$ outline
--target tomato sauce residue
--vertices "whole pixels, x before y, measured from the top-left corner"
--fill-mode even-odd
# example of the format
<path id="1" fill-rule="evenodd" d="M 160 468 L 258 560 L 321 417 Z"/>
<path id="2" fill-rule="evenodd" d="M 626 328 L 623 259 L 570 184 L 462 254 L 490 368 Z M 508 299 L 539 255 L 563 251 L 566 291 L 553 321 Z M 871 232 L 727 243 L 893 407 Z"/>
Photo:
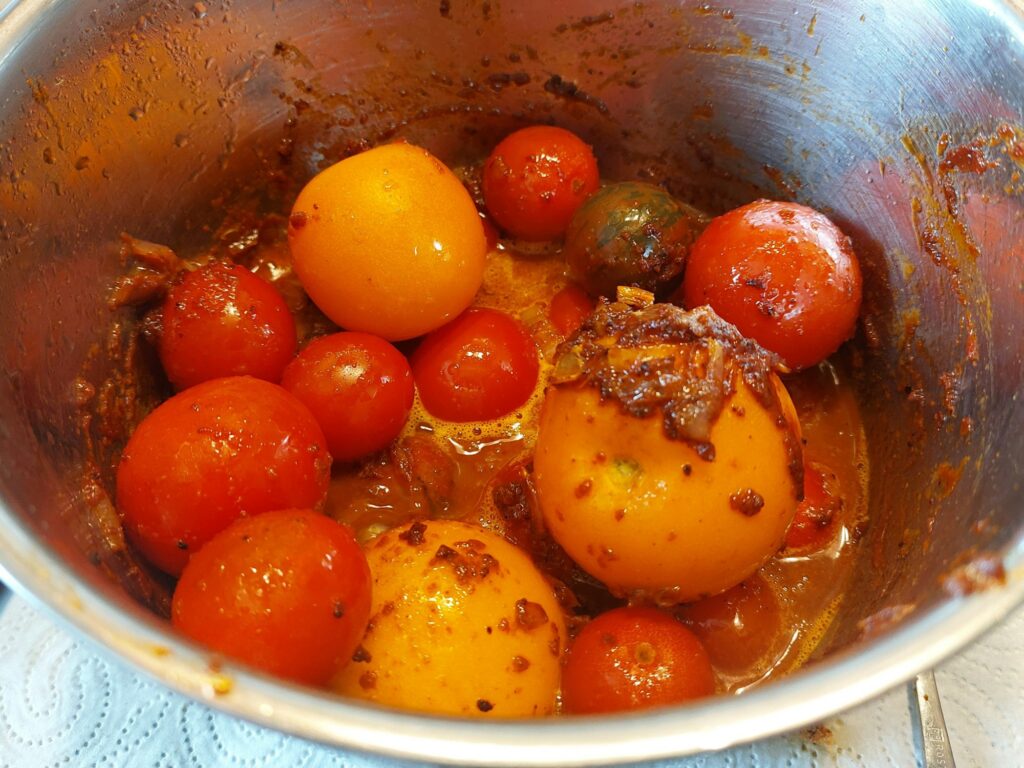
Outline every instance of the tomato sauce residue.
<path id="1" fill-rule="evenodd" d="M 1006 574 L 1003 559 L 997 555 L 965 553 L 942 579 L 942 586 L 947 593 L 955 597 L 962 597 L 984 590 L 1004 585 L 1006 581 Z"/>
<path id="2" fill-rule="evenodd" d="M 971 142 L 944 151 L 939 166 L 940 175 L 954 170 L 967 173 L 982 173 L 987 170 L 998 167 L 998 163 L 987 158 L 985 150 L 986 142 L 978 139 Z"/>
<path id="3" fill-rule="evenodd" d="M 948 462 L 941 462 L 933 473 L 931 487 L 933 500 L 938 501 L 946 498 L 954 491 L 960 480 L 967 462 L 965 457 L 956 468 Z"/>

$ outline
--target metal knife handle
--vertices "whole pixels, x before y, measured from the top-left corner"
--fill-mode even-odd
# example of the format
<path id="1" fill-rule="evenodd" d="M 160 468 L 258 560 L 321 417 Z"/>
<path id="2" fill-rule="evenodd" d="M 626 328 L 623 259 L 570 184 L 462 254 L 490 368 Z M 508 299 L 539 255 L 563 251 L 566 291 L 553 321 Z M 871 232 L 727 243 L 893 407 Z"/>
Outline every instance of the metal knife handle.
<path id="1" fill-rule="evenodd" d="M 914 683 L 917 706 L 918 722 L 923 750 L 923 768 L 955 768 L 955 763 L 944 719 L 935 678 L 932 671 L 926 671 L 917 676 Z"/>

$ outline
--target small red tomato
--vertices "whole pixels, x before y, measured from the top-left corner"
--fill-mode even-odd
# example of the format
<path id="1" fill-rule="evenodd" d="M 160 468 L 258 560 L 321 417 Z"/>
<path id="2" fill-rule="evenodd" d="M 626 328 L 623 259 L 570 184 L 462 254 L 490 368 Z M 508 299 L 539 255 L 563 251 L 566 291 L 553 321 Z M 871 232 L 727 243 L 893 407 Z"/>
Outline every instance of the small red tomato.
<path id="1" fill-rule="evenodd" d="M 536 387 L 539 367 L 535 343 L 527 330 L 511 316 L 493 309 L 471 308 L 451 322 L 426 336 L 412 356 L 413 375 L 424 406 L 433 416 L 450 421 L 462 422 L 488 420 L 505 415 L 526 402 Z"/>
<path id="2" fill-rule="evenodd" d="M 625 607 L 602 613 L 585 626 L 574 641 L 563 670 L 562 687 L 564 710 L 571 714 L 589 714 L 628 711 L 675 704 L 710 695 L 715 691 L 715 678 L 707 652 L 694 634 L 671 616 L 653 608 Z"/>
<path id="3" fill-rule="evenodd" d="M 325 501 L 330 471 L 330 458 L 323 433 L 309 409 L 282 387 L 252 377 L 229 377 L 202 383 L 166 400 L 140 423 L 126 445 L 117 470 L 117 503 L 129 537 L 156 567 L 177 576 L 193 553 L 237 518 L 289 507 L 319 507 Z"/>
<path id="4" fill-rule="evenodd" d="M 859 267 L 849 239 L 825 215 L 800 204 L 760 200 L 733 210 L 713 220 L 691 247 L 683 283 L 675 298 L 691 308 L 707 304 L 746 335 L 782 357 L 792 369 L 804 368 L 822 361 L 854 333 L 861 300 L 862 282 Z"/>
<path id="5" fill-rule="evenodd" d="M 371 606 L 371 578 L 367 562 L 350 529 L 310 509 L 288 509 L 239 520 L 210 540 L 187 564 L 175 589 L 172 604 L 172 623 L 181 633 L 217 652 L 265 672 L 302 684 L 324 686 L 349 660 L 363 637 Z"/>
<path id="6" fill-rule="evenodd" d="M 186 274 L 182 280 L 170 288 L 163 306 L 163 329 L 159 343 L 160 358 L 167 376 L 176 389 L 181 390 L 207 380 L 234 375 L 246 375 L 277 382 L 284 368 L 295 354 L 296 332 L 294 321 L 283 298 L 273 286 L 240 266 L 222 262 L 214 262 Z"/>
<path id="7" fill-rule="evenodd" d="M 600 186 L 597 162 L 589 146 L 573 133 L 561 128 L 546 126 L 532 126 L 512 133 L 500 142 L 485 161 L 482 182 L 484 200 L 488 210 L 500 227 L 516 238 L 531 241 L 551 240 L 562 237 L 576 209 Z"/>
<path id="8" fill-rule="evenodd" d="M 834 528 L 833 524 L 842 508 L 842 499 L 834 494 L 831 488 L 826 483 L 826 474 L 832 475 L 827 469 L 812 462 L 806 462 L 804 466 L 804 498 L 798 507 L 785 539 L 785 549 L 819 549 L 832 538 Z"/>
<path id="9" fill-rule="evenodd" d="M 770 586 L 756 573 L 744 582 L 722 593 L 679 608 L 677 613 L 703 643 L 714 666 L 725 674 L 743 674 L 762 661 L 770 662 L 769 655 L 779 645 L 782 623 L 779 604 Z"/>
<path id="10" fill-rule="evenodd" d="M 319 338 L 309 343 L 284 371 L 282 385 L 310 408 L 323 430 L 332 456 L 337 461 L 351 461 L 385 447 L 399 434 L 407 419 L 414 400 L 414 385 L 410 367 L 406 359 L 394 346 L 377 336 L 355 332 L 343 332 Z"/>
<path id="11" fill-rule="evenodd" d="M 562 336 L 567 337 L 575 333 L 594 309 L 594 302 L 584 290 L 575 284 L 570 284 L 554 295 L 549 306 L 549 316 L 552 323 Z"/>

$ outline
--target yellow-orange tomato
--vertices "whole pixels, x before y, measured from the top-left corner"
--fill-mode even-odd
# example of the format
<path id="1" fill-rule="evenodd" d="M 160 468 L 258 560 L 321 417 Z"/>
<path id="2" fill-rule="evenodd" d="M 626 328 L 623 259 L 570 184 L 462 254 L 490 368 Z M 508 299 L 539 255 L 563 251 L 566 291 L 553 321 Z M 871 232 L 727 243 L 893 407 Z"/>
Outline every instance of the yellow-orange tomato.
<path id="1" fill-rule="evenodd" d="M 440 714 L 501 718 L 552 715 L 560 678 L 561 658 L 567 638 L 563 613 L 551 587 L 524 552 L 494 533 L 458 521 L 432 520 L 388 531 L 368 545 L 366 553 L 373 579 L 373 602 L 366 636 L 347 668 L 341 671 L 333 686 L 341 693 L 401 708 Z"/>
<path id="2" fill-rule="evenodd" d="M 481 284 L 487 247 L 483 226 L 471 197 L 456 176 L 427 150 L 404 143 L 380 146 L 338 162 L 313 178 L 297 197 L 288 223 L 289 242 L 297 274 L 310 297 L 329 318 L 345 329 L 372 333 L 393 341 L 415 337 L 441 326 L 468 307 Z"/>
<path id="3" fill-rule="evenodd" d="M 735 392 L 726 402 L 709 435 L 716 452 L 713 461 L 705 461 L 689 443 L 667 438 L 658 415 L 642 418 L 625 415 L 614 401 L 602 401 L 596 388 L 578 385 L 555 387 L 548 391 L 542 413 L 535 462 L 536 483 L 544 518 L 553 536 L 581 567 L 619 593 L 639 593 L 664 604 L 690 601 L 728 589 L 754 573 L 782 544 L 797 505 L 799 489 L 791 471 L 785 431 L 797 429 L 790 424 L 780 426 L 741 377 L 736 377 Z M 772 374 L 787 420 L 795 413 L 780 381 Z"/>

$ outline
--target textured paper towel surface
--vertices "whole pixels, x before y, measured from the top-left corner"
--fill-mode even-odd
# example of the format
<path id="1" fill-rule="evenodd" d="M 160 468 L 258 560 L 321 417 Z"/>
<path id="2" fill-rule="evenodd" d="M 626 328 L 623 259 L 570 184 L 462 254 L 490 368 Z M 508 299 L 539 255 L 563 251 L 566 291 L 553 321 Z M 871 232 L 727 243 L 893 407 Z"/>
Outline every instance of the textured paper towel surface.
<path id="1" fill-rule="evenodd" d="M 234 766 L 241 768 L 384 768 L 401 765 L 393 761 L 350 754 L 306 742 L 234 720 L 167 691 L 121 665 L 97 655 L 91 643 L 74 637 L 18 598 L 0 599 L 0 767 L 13 768 L 151 766 L 155 768 Z M 1009 622 L 937 671 L 937 678 L 958 768 L 1011 768 L 1024 765 L 1024 612 L 1019 611 Z M 841 766 L 847 768 L 918 765 L 907 690 L 901 688 L 825 724 L 833 731 L 829 743 L 811 743 L 798 735 L 777 738 L 707 756 L 657 763 L 658 768 L 688 768 Z"/>

